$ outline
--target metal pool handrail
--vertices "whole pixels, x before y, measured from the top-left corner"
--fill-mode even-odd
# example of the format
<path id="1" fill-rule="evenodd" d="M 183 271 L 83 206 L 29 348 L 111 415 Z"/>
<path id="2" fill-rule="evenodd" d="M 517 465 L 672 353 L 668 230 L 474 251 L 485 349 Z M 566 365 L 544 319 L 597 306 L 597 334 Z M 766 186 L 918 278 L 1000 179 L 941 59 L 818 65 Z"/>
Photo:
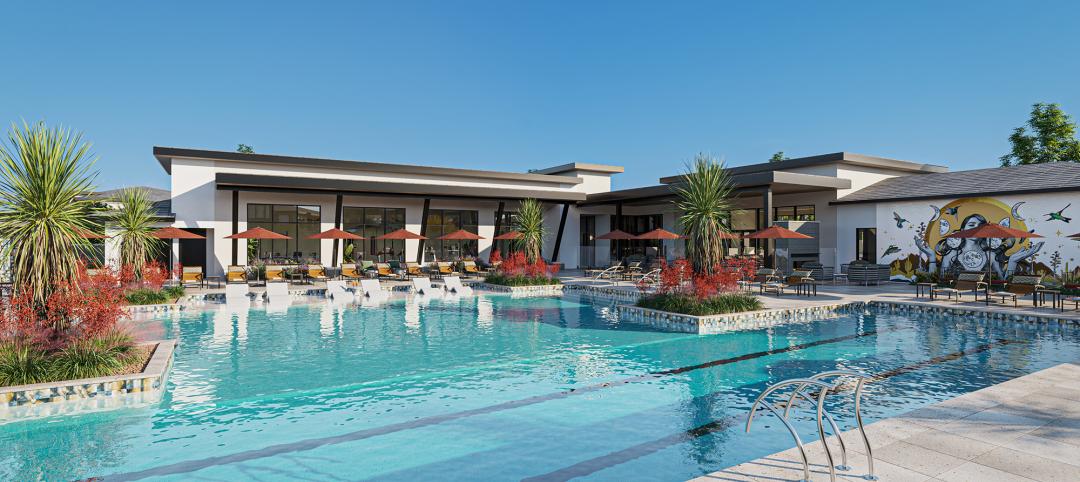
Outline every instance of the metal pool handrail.
<path id="1" fill-rule="evenodd" d="M 815 380 L 837 377 L 853 377 L 858 379 L 854 396 L 855 406 L 855 417 L 867 456 L 868 466 L 868 472 L 864 479 L 869 480 L 877 480 L 878 478 L 874 473 L 874 464 L 872 451 L 861 416 L 861 397 L 864 384 L 871 376 L 851 370 L 834 370 L 816 374 L 808 378 Z M 842 470 L 848 470 L 845 444 L 832 417 L 827 416 L 840 442 L 844 457 Z M 783 417 L 787 417 L 791 406 L 795 401 L 797 391 L 791 395 L 783 413 Z M 834 390 L 840 387 L 839 383 L 835 383 Z M 799 386 L 796 391 L 801 390 L 805 386 Z"/>
<path id="2" fill-rule="evenodd" d="M 817 399 L 817 422 L 819 435 L 823 443 L 830 471 L 830 481 L 836 481 L 836 469 L 831 451 L 825 442 L 825 434 L 822 419 L 825 413 L 824 406 L 824 401 L 829 391 L 834 386 L 812 378 L 799 378 L 782 381 L 766 388 L 755 400 L 749 412 L 745 431 L 750 432 L 753 417 L 759 405 L 763 406 L 777 416 L 794 438 L 802 459 L 805 480 L 810 481 L 810 473 L 808 460 L 804 446 L 797 432 L 784 415 L 770 403 L 766 400 L 767 396 L 781 388 L 797 384 L 796 393 L 813 402 L 813 398 L 802 391 L 808 386 L 817 386 L 820 390 Z"/>

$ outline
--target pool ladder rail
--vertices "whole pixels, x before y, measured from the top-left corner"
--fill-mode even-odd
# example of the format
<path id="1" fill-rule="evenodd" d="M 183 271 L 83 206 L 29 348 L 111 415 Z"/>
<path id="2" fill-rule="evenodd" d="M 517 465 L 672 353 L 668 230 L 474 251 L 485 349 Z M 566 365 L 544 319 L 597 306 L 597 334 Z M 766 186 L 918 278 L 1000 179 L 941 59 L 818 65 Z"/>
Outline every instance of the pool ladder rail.
<path id="1" fill-rule="evenodd" d="M 872 377 L 868 375 L 849 370 L 833 370 L 819 373 L 807 378 L 797 378 L 781 381 L 766 388 L 755 400 L 748 414 L 745 431 L 749 433 L 754 416 L 760 405 L 777 416 L 793 437 L 801 457 L 805 481 L 810 481 L 810 469 L 805 447 L 798 433 L 788 419 L 791 407 L 801 398 L 816 404 L 816 418 L 819 437 L 824 448 L 830 472 L 830 481 L 836 481 L 836 470 L 852 470 L 848 463 L 846 445 L 840 434 L 839 426 L 825 408 L 824 403 L 829 392 L 839 390 L 843 378 L 853 378 L 857 380 L 854 396 L 855 419 L 864 444 L 868 465 L 868 474 L 862 477 L 867 480 L 879 480 L 874 473 L 874 467 L 872 450 L 866 434 L 860 411 L 862 391 L 865 382 Z M 826 438 L 824 421 L 828 421 L 833 434 L 839 442 L 841 459 L 841 464 L 837 466 Z M 775 404 L 768 402 L 768 397 L 779 390 L 794 385 L 794 390 L 788 395 L 782 411 Z M 816 396 L 806 391 L 811 387 L 819 390 Z M 831 379 L 833 383 L 826 382 Z"/>

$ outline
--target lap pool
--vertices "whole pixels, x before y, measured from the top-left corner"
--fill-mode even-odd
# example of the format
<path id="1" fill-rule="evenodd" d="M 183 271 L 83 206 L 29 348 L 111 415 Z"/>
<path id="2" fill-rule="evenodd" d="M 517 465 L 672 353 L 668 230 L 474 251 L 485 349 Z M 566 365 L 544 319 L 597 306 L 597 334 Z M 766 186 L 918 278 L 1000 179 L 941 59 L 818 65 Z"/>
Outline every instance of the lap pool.
<path id="1" fill-rule="evenodd" d="M 142 322 L 140 328 L 180 340 L 164 400 L 153 405 L 21 421 L 1 420 L 0 480 L 64 480 L 103 477 L 107 480 L 615 480 L 681 481 L 792 447 L 790 436 L 764 412 L 749 435 L 742 432 L 746 411 L 755 396 L 769 383 L 838 368 L 886 375 L 865 388 L 863 414 L 868 423 L 1080 357 L 1080 331 L 1070 328 L 1051 330 L 1034 326 L 985 323 L 969 319 L 890 314 L 845 314 L 831 319 L 716 335 L 670 333 L 616 320 L 607 302 L 591 303 L 578 298 L 513 298 L 496 294 L 425 303 L 399 298 L 382 307 L 336 306 L 319 302 L 294 305 L 285 310 L 211 308 Z M 850 423 L 849 397 L 837 397 L 832 412 Z M 812 440 L 809 409 L 799 420 L 805 440 Z"/>

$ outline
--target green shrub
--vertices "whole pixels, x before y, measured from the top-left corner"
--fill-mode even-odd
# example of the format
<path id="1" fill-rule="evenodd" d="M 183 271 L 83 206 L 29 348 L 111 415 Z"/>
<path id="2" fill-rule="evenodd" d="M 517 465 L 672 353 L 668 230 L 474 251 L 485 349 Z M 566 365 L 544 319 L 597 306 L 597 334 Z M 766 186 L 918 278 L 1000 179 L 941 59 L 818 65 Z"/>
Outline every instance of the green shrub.
<path id="1" fill-rule="evenodd" d="M 32 345 L 22 343 L 6 342 L 0 345 L 0 386 L 8 386 L 40 383 L 48 380 L 48 359 L 45 351 Z"/>
<path id="2" fill-rule="evenodd" d="M 184 291 L 183 287 L 177 286 L 164 288 L 158 291 L 148 288 L 140 288 L 130 291 L 125 294 L 125 298 L 129 304 L 136 305 L 161 304 L 172 302 L 183 295 Z"/>
<path id="3" fill-rule="evenodd" d="M 657 310 L 695 316 L 702 316 L 760 310 L 763 306 L 758 298 L 752 295 L 743 293 L 725 293 L 703 299 L 699 299 L 693 295 L 681 294 L 656 294 L 644 296 L 637 301 L 637 306 Z"/>
<path id="4" fill-rule="evenodd" d="M 520 286 L 559 285 L 561 281 L 557 278 L 543 276 L 528 276 L 522 275 L 508 276 L 501 273 L 493 273 L 485 277 L 485 282 L 491 284 L 515 287 Z"/>
<path id="5" fill-rule="evenodd" d="M 53 356 L 49 364 L 49 378 L 53 380 L 72 380 L 108 376 L 121 372 L 129 361 L 131 350 L 130 337 L 127 347 L 112 342 L 115 340 L 107 340 L 103 338 L 74 341 Z"/>

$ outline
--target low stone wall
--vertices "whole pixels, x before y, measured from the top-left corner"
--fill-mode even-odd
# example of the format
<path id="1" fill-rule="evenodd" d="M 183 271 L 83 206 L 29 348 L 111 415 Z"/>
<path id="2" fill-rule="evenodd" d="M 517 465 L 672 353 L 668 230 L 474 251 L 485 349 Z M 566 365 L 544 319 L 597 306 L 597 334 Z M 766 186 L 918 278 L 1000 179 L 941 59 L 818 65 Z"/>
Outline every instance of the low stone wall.
<path id="1" fill-rule="evenodd" d="M 1042 312 L 1020 313 L 996 309 L 991 305 L 987 309 L 973 306 L 952 306 L 935 303 L 901 302 L 875 300 L 868 303 L 869 307 L 875 308 L 880 312 L 890 312 L 973 317 L 986 320 L 1012 322 L 1035 323 L 1080 327 L 1080 319 L 1049 312 Z"/>
<path id="2" fill-rule="evenodd" d="M 603 298 L 632 303 L 636 303 L 640 297 L 640 293 L 636 290 L 627 290 L 615 288 L 608 286 L 594 286 L 579 284 L 571 284 L 566 286 L 564 291 L 569 292 L 573 292 L 590 297 Z"/>
<path id="3" fill-rule="evenodd" d="M 628 305 L 621 305 L 616 308 L 620 319 L 631 322 L 643 324 L 669 331 L 686 333 L 713 334 L 741 330 L 757 329 L 784 323 L 818 320 L 835 317 L 852 311 L 865 309 L 865 303 L 843 303 L 799 308 L 761 310 L 749 312 L 702 316 L 685 315 Z"/>
<path id="4" fill-rule="evenodd" d="M 510 286 L 490 284 L 482 282 L 474 283 L 473 288 L 496 292 L 509 293 L 515 296 L 545 296 L 560 295 L 564 292 L 565 285 L 560 284 L 556 285 L 520 286 Z"/>
<path id="5" fill-rule="evenodd" d="M 42 416 L 86 409 L 87 403 L 68 404 L 58 402 L 70 402 L 93 401 L 90 405 L 104 407 L 110 403 L 101 400 L 138 396 L 137 401 L 154 401 L 159 400 L 167 381 L 168 372 L 172 364 L 175 345 L 174 339 L 150 343 L 156 345 L 153 354 L 142 372 L 135 374 L 7 387 L 0 388 L 0 418 L 27 416 Z M 32 412 L 26 409 L 39 408 Z"/>

